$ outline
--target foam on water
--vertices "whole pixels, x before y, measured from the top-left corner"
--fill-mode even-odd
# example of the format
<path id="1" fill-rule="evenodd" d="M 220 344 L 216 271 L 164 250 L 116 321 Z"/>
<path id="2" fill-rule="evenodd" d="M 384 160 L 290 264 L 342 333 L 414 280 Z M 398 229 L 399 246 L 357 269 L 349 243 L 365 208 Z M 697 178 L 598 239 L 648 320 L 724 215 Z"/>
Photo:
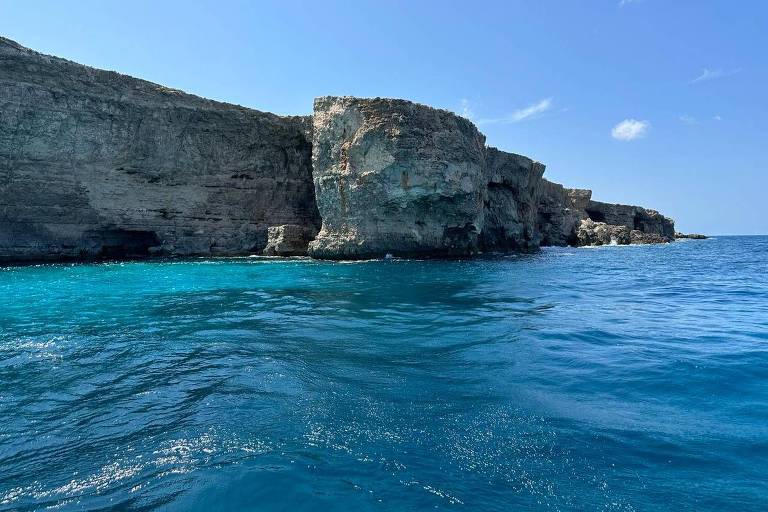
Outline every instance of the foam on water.
<path id="1" fill-rule="evenodd" d="M 244 258 L 178 262 L 6 267 L 0 273 L 0 510 L 374 510 L 450 508 L 474 510 L 763 510 L 768 488 L 768 237 L 722 237 L 663 246 L 605 247 L 597 250 L 547 249 L 537 253 L 458 261 L 385 260 L 338 263 L 304 259 Z"/>

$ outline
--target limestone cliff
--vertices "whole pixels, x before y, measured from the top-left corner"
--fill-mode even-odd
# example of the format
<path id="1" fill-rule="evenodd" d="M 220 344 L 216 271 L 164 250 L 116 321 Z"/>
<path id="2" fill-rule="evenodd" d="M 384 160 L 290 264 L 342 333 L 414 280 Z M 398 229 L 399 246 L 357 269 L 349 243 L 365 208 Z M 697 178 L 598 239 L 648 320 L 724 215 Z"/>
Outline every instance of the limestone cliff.
<path id="1" fill-rule="evenodd" d="M 674 221 L 654 210 L 650 210 L 637 206 L 598 202 L 591 199 L 592 191 L 584 189 L 569 189 L 558 184 L 543 180 L 538 211 L 538 228 L 541 238 L 541 246 L 590 245 L 652 243 L 672 242 L 675 238 Z"/>
<path id="2" fill-rule="evenodd" d="M 589 201 L 585 210 L 590 219 L 597 222 L 604 222 L 609 225 L 624 226 L 631 230 L 636 230 L 647 234 L 658 235 L 669 240 L 675 239 L 674 221 L 653 210 L 646 209 L 642 207 L 617 204 L 612 204 L 595 201 Z"/>
<path id="3" fill-rule="evenodd" d="M 570 189 L 543 179 L 544 165 L 526 157 L 485 146 L 485 138 L 470 121 L 452 113 L 403 100 L 318 97 L 313 116 L 283 117 L 201 98 L 141 80 L 43 55 L 0 37 L 0 261 L 14 261 L 161 256 L 264 254 L 289 255 L 309 254 L 318 258 L 343 259 L 396 255 L 413 256 L 463 256 L 486 252 L 535 249 L 542 245 L 568 245 L 665 242 L 674 239 L 674 222 L 654 210 L 592 201 L 590 190 Z"/>
<path id="4" fill-rule="evenodd" d="M 521 155 L 504 152 L 494 148 L 488 148 L 486 152 L 486 171 L 487 193 L 484 206 L 484 221 L 481 240 L 485 251 L 530 250 L 539 247 L 541 237 L 537 223 L 539 204 L 545 180 L 541 179 L 545 169 L 544 165 Z"/>
<path id="5" fill-rule="evenodd" d="M 479 252 L 479 237 L 483 223 L 483 201 L 486 190 L 484 138 L 471 122 L 452 113 L 401 100 L 324 97 L 314 101 L 313 167 L 316 196 L 323 225 L 317 237 L 310 245 L 310 255 L 325 258 L 353 258 L 392 255 L 464 255 Z"/>
<path id="6" fill-rule="evenodd" d="M 153 253 L 171 255 L 241 254 L 259 250 L 266 245 L 268 227 L 281 224 L 299 224 L 316 228 L 320 225 L 311 178 L 311 143 L 306 137 L 307 123 L 304 119 L 283 117 L 207 100 L 113 72 L 98 70 L 34 52 L 5 39 L 0 39 L 0 260 L 58 259 L 63 258 L 141 256 Z"/>
<path id="7" fill-rule="evenodd" d="M 586 208 L 590 201 L 592 192 L 585 189 L 572 189 L 566 188 L 559 184 L 543 180 L 541 193 L 539 198 L 537 224 L 537 229 L 541 237 L 541 245 L 548 246 L 558 246 L 573 245 L 577 244 L 576 232 L 581 221 L 588 218 Z"/>

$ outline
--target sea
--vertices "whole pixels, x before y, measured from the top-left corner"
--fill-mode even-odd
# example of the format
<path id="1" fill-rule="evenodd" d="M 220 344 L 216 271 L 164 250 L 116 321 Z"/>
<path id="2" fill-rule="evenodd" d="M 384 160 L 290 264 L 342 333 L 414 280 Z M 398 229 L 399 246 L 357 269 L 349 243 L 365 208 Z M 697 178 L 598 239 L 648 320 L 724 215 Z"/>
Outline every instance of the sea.
<path id="1" fill-rule="evenodd" d="M 390 259 L 341 263 L 296 259 L 250 258 L 0 266 L 0 510 L 251 511 L 384 511 L 399 510 L 562 511 L 762 511 L 768 509 L 768 236 L 720 237 L 661 245 L 544 249 L 536 253 L 446 261 Z"/>

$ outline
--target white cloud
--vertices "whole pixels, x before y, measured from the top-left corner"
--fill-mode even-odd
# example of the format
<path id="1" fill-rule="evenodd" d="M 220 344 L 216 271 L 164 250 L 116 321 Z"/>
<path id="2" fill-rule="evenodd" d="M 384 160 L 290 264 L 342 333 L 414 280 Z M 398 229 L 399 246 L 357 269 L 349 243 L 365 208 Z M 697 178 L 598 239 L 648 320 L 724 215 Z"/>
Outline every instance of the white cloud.
<path id="1" fill-rule="evenodd" d="M 734 75 L 741 72 L 741 68 L 737 68 L 729 70 L 725 70 L 721 68 L 716 69 L 712 69 L 704 68 L 699 76 L 693 79 L 690 83 L 692 84 L 701 82 L 714 80 Z"/>
<path id="2" fill-rule="evenodd" d="M 552 107 L 552 97 L 546 98 L 536 103 L 512 113 L 510 117 L 511 122 L 517 122 L 534 117 L 547 111 Z"/>
<path id="3" fill-rule="evenodd" d="M 646 134 L 650 126 L 649 121 L 640 121 L 633 119 L 625 119 L 613 127 L 611 134 L 614 139 L 625 141 L 629 141 L 641 138 Z"/>
<path id="4" fill-rule="evenodd" d="M 553 97 L 548 97 L 521 109 L 519 109 L 501 118 L 495 118 L 481 119 L 477 120 L 477 124 L 508 124 L 520 122 L 528 119 L 532 119 L 538 117 L 553 107 Z"/>
<path id="5" fill-rule="evenodd" d="M 720 115 L 716 115 L 712 117 L 714 118 L 713 119 L 717 121 L 722 121 L 722 117 Z"/>
<path id="6" fill-rule="evenodd" d="M 689 125 L 693 125 L 698 124 L 698 123 L 697 119 L 691 116 L 686 115 L 682 115 L 678 117 L 678 118 L 681 123 Z"/>
<path id="7" fill-rule="evenodd" d="M 461 110 L 460 115 L 467 119 L 472 120 L 474 116 L 474 113 L 471 108 L 470 101 L 465 98 L 460 99 L 461 105 Z"/>
<path id="8" fill-rule="evenodd" d="M 619 0 L 618 4 L 620 8 L 631 3 L 633 3 L 637 1 L 638 0 Z"/>

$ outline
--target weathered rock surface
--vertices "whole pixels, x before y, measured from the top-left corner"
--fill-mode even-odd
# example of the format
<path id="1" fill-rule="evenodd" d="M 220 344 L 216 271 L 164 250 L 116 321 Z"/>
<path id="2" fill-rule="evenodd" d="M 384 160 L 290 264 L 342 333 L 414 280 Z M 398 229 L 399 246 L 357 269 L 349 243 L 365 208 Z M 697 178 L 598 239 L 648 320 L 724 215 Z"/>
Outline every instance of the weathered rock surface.
<path id="1" fill-rule="evenodd" d="M 332 259 L 382 256 L 388 254 L 410 256 L 445 256 L 475 254 L 480 248 L 479 236 L 484 220 L 483 202 L 486 190 L 484 138 L 471 122 L 450 112 L 400 100 L 341 97 L 322 97 L 314 101 L 313 169 L 317 202 L 322 220 L 322 228 L 308 250 L 311 256 Z"/>
<path id="2" fill-rule="evenodd" d="M 262 254 L 269 256 L 307 256 L 309 242 L 314 238 L 316 230 L 304 226 L 288 224 L 290 225 L 275 226 L 268 228 L 268 242 Z"/>
<path id="3" fill-rule="evenodd" d="M 606 203 L 590 200 L 585 209 L 588 216 L 594 221 L 619 226 L 625 226 L 632 230 L 637 230 L 647 234 L 653 234 L 658 235 L 668 241 L 674 240 L 674 222 L 656 211 L 636 206 Z"/>
<path id="4" fill-rule="evenodd" d="M 483 249 L 487 251 L 530 250 L 538 247 L 541 239 L 537 229 L 538 206 L 543 184 L 542 176 L 545 169 L 544 165 L 524 156 L 505 152 L 494 148 L 487 148 L 486 157 L 487 193 L 484 206 L 485 210 L 481 239 Z"/>
<path id="5" fill-rule="evenodd" d="M 0 37 L 0 261 L 241 254 L 310 255 L 334 260 L 394 255 L 413 256 L 463 256 L 485 251 L 531 250 L 543 245 L 574 245 L 616 243 L 657 243 L 674 239 L 674 222 L 652 209 L 592 201 L 590 190 L 564 188 L 543 178 L 544 165 L 523 156 L 486 147 L 484 137 L 470 121 L 452 113 L 402 100 L 318 97 L 313 116 L 284 117 L 200 98 L 141 80 L 43 55 Z"/>
<path id="6" fill-rule="evenodd" d="M 674 241 L 665 236 L 655 233 L 646 233 L 640 230 L 632 230 L 630 233 L 630 243 L 635 244 L 655 244 L 668 243 Z"/>
<path id="7" fill-rule="evenodd" d="M 630 229 L 625 226 L 619 226 L 607 224 L 603 222 L 596 222 L 590 219 L 581 220 L 577 233 L 577 245 L 582 246 L 621 245 L 626 245 L 631 243 Z"/>
<path id="8" fill-rule="evenodd" d="M 581 246 L 617 245 L 640 244 L 653 244 L 670 242 L 669 239 L 662 235 L 654 233 L 647 233 L 637 229 L 631 229 L 624 225 L 618 225 L 608 224 L 604 222 L 596 222 L 591 219 L 582 220 L 577 231 L 577 240 L 576 245 Z"/>
<path id="9" fill-rule="evenodd" d="M 696 233 L 687 234 L 679 232 L 675 232 L 674 237 L 676 239 L 706 239 L 709 237 L 708 236 L 701 234 L 694 234 Z"/>
<path id="10" fill-rule="evenodd" d="M 542 185 L 538 208 L 537 230 L 539 231 L 541 239 L 541 246 L 556 246 L 575 245 L 577 241 L 577 230 L 582 220 L 588 219 L 586 208 L 590 201 L 592 192 L 585 189 L 570 189 L 544 179 Z"/>
<path id="11" fill-rule="evenodd" d="M 591 191 L 582 189 L 568 189 L 556 184 L 544 180 L 538 211 L 539 218 L 538 227 L 541 234 L 541 245 L 591 245 L 665 243 L 674 240 L 674 222 L 656 211 L 636 206 L 605 203 L 591 200 Z"/>
<path id="12" fill-rule="evenodd" d="M 311 152 L 307 118 L 286 118 L 204 99 L 112 72 L 97 70 L 57 58 L 41 55 L 0 37 L 0 260 L 18 260 L 161 255 L 221 255 L 260 252 L 267 242 L 267 227 L 292 223 L 309 227 L 320 225 L 311 178 Z"/>

